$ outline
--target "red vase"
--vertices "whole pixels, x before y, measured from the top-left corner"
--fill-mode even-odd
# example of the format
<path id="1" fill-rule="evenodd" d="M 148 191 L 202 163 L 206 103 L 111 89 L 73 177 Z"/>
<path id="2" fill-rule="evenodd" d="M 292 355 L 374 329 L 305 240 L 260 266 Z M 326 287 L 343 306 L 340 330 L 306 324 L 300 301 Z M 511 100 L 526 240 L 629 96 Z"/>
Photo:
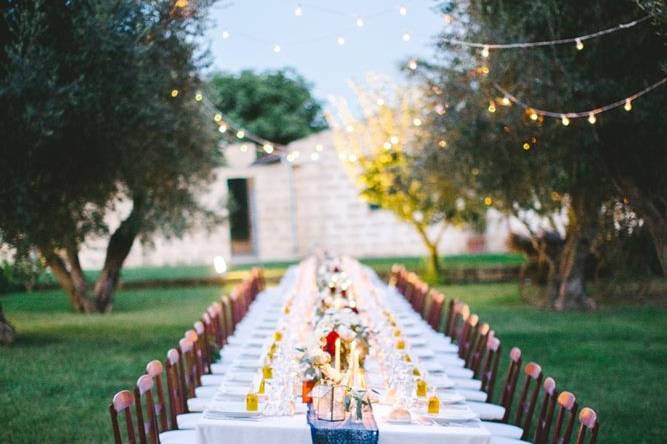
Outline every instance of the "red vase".
<path id="1" fill-rule="evenodd" d="M 312 399 L 311 392 L 315 385 L 315 380 L 304 380 L 302 384 L 302 398 L 303 402 L 308 404 L 312 403 Z"/>

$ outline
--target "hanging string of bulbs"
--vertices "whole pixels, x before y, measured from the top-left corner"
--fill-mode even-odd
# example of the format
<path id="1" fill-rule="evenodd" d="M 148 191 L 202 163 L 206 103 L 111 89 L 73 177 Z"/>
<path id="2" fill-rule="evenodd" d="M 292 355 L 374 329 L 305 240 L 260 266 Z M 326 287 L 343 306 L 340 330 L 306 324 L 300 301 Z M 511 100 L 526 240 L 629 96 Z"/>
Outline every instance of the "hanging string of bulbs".
<path id="1" fill-rule="evenodd" d="M 193 99 L 205 107 L 207 112 L 211 115 L 214 122 L 218 127 L 218 131 L 222 134 L 231 134 L 241 142 L 248 141 L 262 147 L 263 151 L 268 154 L 274 153 L 282 155 L 286 149 L 283 145 L 270 141 L 245 130 L 241 126 L 232 124 L 230 119 L 225 116 L 201 91 L 197 91 Z M 177 98 L 181 92 L 177 89 L 173 89 L 169 95 L 173 98 Z"/>
<path id="2" fill-rule="evenodd" d="M 524 102 L 494 82 L 494 86 L 503 96 L 499 103 L 507 107 L 512 103 L 520 106 L 526 110 L 530 119 L 534 121 L 538 120 L 540 116 L 547 117 L 558 118 L 564 126 L 569 126 L 571 119 L 586 118 L 591 125 L 596 123 L 598 114 L 621 107 L 628 112 L 632 110 L 633 106 L 633 101 L 659 87 L 667 82 L 667 76 L 645 88 L 627 97 L 608 104 L 584 111 L 574 112 L 557 112 L 540 109 L 532 106 Z M 495 112 L 495 101 L 489 103 L 489 112 Z"/>
<path id="3" fill-rule="evenodd" d="M 587 34 L 567 38 L 529 42 L 502 43 L 476 42 L 454 39 L 443 39 L 444 43 L 475 48 L 482 48 L 481 55 L 488 58 L 491 50 L 513 49 L 526 48 L 572 44 L 579 50 L 584 50 L 584 41 L 596 38 L 620 31 L 632 28 L 650 19 L 650 16 L 646 16 L 626 23 L 619 24 L 613 27 Z"/>

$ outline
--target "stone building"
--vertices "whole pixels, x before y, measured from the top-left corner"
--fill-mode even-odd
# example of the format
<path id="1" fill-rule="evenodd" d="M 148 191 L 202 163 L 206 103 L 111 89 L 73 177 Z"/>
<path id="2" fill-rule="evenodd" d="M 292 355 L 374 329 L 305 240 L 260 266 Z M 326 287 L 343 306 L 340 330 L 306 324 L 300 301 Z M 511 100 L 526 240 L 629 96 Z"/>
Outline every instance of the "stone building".
<path id="1" fill-rule="evenodd" d="M 426 253 L 421 241 L 411 226 L 397 219 L 391 212 L 371 206 L 359 197 L 358 191 L 336 152 L 331 131 L 324 131 L 289 144 L 290 161 L 274 154 L 258 160 L 251 146 L 235 145 L 225 149 L 227 166 L 219 168 L 208 195 L 202 197 L 207 204 L 224 210 L 228 201 L 232 201 L 228 220 L 213 231 L 197 230 L 178 240 L 156 239 L 152 248 L 136 243 L 127 261 L 126 266 L 193 264 L 210 264 L 214 256 L 222 256 L 233 263 L 263 261 L 296 260 L 320 247 L 359 257 L 402 256 L 421 256 Z M 503 251 L 507 231 L 505 223 L 499 217 L 490 217 L 487 232 L 484 236 L 452 228 L 445 231 L 440 247 L 443 254 L 462 253 L 473 250 Z M 85 264 L 92 267 L 101 265 L 104 255 L 103 243 L 96 247 L 94 243 L 81 254 Z"/>

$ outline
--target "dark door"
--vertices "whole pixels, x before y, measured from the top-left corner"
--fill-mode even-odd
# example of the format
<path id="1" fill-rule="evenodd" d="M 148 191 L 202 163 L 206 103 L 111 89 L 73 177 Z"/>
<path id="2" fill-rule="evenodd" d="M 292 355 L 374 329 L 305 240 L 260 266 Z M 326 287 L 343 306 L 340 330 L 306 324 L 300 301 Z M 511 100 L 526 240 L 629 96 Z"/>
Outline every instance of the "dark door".
<path id="1" fill-rule="evenodd" d="M 244 178 L 227 179 L 229 194 L 230 235 L 231 233 L 232 249 L 232 255 L 249 255 L 253 253 L 252 230 L 250 204 L 250 193 L 248 180 Z"/>

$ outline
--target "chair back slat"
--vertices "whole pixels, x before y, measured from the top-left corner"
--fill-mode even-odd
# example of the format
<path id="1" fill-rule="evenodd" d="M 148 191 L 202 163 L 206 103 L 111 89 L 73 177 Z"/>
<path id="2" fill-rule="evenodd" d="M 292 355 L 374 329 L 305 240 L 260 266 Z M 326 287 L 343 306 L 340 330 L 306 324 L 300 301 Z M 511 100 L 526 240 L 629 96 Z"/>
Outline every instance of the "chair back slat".
<path id="1" fill-rule="evenodd" d="M 480 366 L 480 370 L 476 376 L 481 380 L 481 390 L 487 393 L 487 402 L 492 402 L 500 359 L 501 351 L 501 342 L 499 338 L 493 336 L 488 338 L 486 346 L 486 351 L 483 366 Z"/>
<path id="2" fill-rule="evenodd" d="M 555 379 L 548 377 L 544 379 L 543 388 L 543 397 L 542 404 L 538 418 L 534 439 L 535 444 L 546 444 L 553 417 L 557 395 Z"/>
<path id="3" fill-rule="evenodd" d="M 444 331 L 445 335 L 453 339 L 453 333 L 455 321 L 456 309 L 459 303 L 455 299 L 451 299 L 448 305 L 447 313 L 445 322 Z"/>
<path id="4" fill-rule="evenodd" d="M 482 323 L 477 329 L 475 337 L 471 342 L 470 348 L 465 358 L 465 366 L 470 369 L 476 374 L 478 372 L 482 357 L 485 351 L 489 336 L 492 332 L 489 323 Z"/>
<path id="5" fill-rule="evenodd" d="M 459 347 L 459 357 L 465 360 L 466 359 L 471 347 L 471 344 L 476 336 L 479 323 L 479 315 L 473 314 L 468 316 L 464 323 L 460 333 L 457 339 Z"/>
<path id="6" fill-rule="evenodd" d="M 153 380 L 150 376 L 145 374 L 140 377 L 137 382 L 134 390 L 135 408 L 139 433 L 139 440 L 141 444 L 158 444 L 158 433 L 157 424 L 152 396 Z M 145 403 L 145 410 L 142 404 Z"/>
<path id="7" fill-rule="evenodd" d="M 431 294 L 431 304 L 429 310 L 428 321 L 429 325 L 434 329 L 432 330 L 438 331 L 442 314 L 443 307 L 445 299 L 444 295 L 432 289 Z"/>
<path id="8" fill-rule="evenodd" d="M 170 349 L 167 354 L 167 358 L 165 362 L 169 400 L 170 404 L 170 415 L 172 428 L 176 427 L 177 423 L 176 419 L 177 415 L 187 412 L 187 402 L 185 392 L 185 386 L 182 368 L 182 362 L 180 353 L 175 349 Z"/>

